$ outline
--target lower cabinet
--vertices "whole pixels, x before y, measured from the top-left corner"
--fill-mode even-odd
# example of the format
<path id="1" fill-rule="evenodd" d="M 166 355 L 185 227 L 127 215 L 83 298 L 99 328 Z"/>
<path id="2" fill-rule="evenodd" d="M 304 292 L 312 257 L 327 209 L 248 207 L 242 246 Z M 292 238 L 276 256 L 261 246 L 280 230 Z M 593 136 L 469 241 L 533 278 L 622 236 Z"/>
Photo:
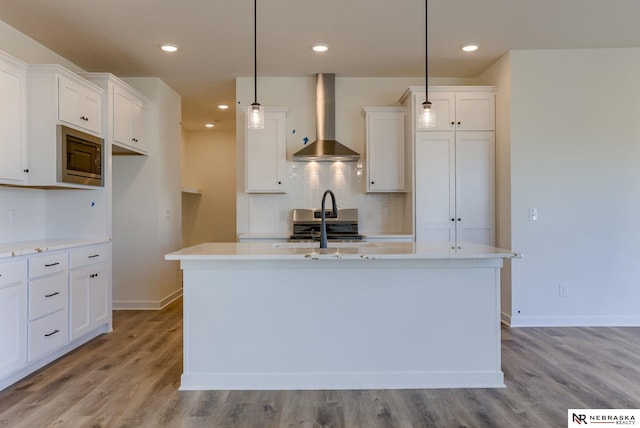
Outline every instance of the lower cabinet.
<path id="1" fill-rule="evenodd" d="M 111 330 L 111 244 L 102 244 L 81 246 L 0 260 L 0 391 L 8 386 L 100 334 Z"/>
<path id="2" fill-rule="evenodd" d="M 24 367 L 27 361 L 27 283 L 27 262 L 25 258 L 20 260 L 13 260 L 9 262 L 0 262 L 0 379 Z"/>
<path id="3" fill-rule="evenodd" d="M 105 264 L 101 263 L 71 270 L 69 274 L 69 292 L 70 312 L 69 316 L 70 334 L 70 339 L 74 340 L 86 334 L 102 324 L 108 322 L 110 312 L 108 299 L 109 299 L 107 275 L 107 268 Z"/>

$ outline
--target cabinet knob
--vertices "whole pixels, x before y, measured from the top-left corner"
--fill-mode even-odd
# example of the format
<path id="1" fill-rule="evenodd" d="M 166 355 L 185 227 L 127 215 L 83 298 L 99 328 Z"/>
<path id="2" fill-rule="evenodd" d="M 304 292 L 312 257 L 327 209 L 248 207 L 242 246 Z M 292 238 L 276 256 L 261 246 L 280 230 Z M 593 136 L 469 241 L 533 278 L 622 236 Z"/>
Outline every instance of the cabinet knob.
<path id="1" fill-rule="evenodd" d="M 461 125 L 461 122 L 459 121 L 458 120 L 457 125 Z"/>
<path id="2" fill-rule="evenodd" d="M 453 121 L 452 120 L 451 125 L 455 125 L 455 122 Z"/>
<path id="3" fill-rule="evenodd" d="M 461 218 L 458 218 L 457 221 L 461 221 Z"/>
<path id="4" fill-rule="evenodd" d="M 24 169 L 23 172 L 28 173 L 29 173 L 29 169 Z"/>
<path id="5" fill-rule="evenodd" d="M 375 185 L 375 181 L 371 181 L 372 186 L 374 183 Z"/>
<path id="6" fill-rule="evenodd" d="M 283 183 L 280 181 L 278 181 L 279 186 L 281 184 Z"/>
<path id="7" fill-rule="evenodd" d="M 455 218 L 451 218 L 451 221 L 454 222 L 455 222 Z"/>

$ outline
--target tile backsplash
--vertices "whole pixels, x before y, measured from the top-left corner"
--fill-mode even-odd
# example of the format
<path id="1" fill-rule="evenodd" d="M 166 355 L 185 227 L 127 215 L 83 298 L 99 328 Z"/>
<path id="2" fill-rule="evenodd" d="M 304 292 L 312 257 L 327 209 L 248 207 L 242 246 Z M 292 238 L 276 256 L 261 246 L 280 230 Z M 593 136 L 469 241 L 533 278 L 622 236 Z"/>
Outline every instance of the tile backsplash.
<path id="1" fill-rule="evenodd" d="M 364 162 L 287 162 L 287 185 L 285 194 L 247 194 L 249 215 L 247 233 L 278 233 L 289 234 L 291 227 L 291 210 L 295 208 L 320 208 L 322 195 L 329 188 L 335 195 L 338 208 L 359 208 L 359 231 L 364 234 L 393 233 L 409 233 L 404 223 L 406 193 L 366 193 Z M 330 200 L 325 203 L 330 206 Z"/>

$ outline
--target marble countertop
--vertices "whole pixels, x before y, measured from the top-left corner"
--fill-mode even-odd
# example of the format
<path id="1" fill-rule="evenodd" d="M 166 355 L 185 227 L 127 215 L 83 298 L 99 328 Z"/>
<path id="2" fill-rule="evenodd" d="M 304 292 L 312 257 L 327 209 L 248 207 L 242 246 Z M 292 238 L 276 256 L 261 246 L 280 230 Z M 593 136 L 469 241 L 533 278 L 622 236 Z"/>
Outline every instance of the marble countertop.
<path id="1" fill-rule="evenodd" d="M 359 243 L 329 243 L 329 248 L 323 249 L 319 248 L 317 243 L 278 242 L 274 243 L 258 242 L 234 243 L 205 243 L 190 247 L 165 255 L 165 260 L 273 260 L 340 259 L 363 260 L 374 259 L 449 259 L 510 258 L 516 255 L 512 251 L 473 243 L 460 243 L 456 245 L 445 243 L 438 244 L 432 243 L 399 242 Z"/>
<path id="2" fill-rule="evenodd" d="M 61 250 L 75 247 L 105 243 L 110 242 L 110 240 L 106 238 L 102 239 L 60 239 L 40 240 L 5 243 L 0 243 L 0 259 L 4 258 L 21 256 L 49 251 Z"/>

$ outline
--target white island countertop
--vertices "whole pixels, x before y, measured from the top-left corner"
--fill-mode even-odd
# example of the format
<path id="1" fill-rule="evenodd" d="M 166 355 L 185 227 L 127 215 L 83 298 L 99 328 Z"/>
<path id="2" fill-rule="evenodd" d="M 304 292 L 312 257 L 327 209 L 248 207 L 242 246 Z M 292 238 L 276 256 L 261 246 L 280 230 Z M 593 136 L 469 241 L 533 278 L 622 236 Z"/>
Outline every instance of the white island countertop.
<path id="1" fill-rule="evenodd" d="M 165 255 L 167 260 L 180 260 L 184 283 L 184 331 L 182 389 L 242 390 L 375 389 L 504 387 L 504 376 L 501 370 L 500 313 L 500 271 L 504 259 L 513 257 L 512 251 L 472 243 L 438 244 L 403 242 L 329 243 L 327 249 L 320 249 L 318 243 L 276 242 L 246 242 L 242 243 L 204 243 Z"/>
<path id="2" fill-rule="evenodd" d="M 274 243 L 254 242 L 242 243 L 205 243 L 190 247 L 165 255 L 165 260 L 278 260 L 357 259 L 457 259 L 499 259 L 510 258 L 514 256 L 513 252 L 509 250 L 472 243 L 459 243 L 455 244 L 443 243 L 384 242 L 374 243 L 329 243 L 327 248 L 321 249 L 317 243 L 278 242 Z"/>

